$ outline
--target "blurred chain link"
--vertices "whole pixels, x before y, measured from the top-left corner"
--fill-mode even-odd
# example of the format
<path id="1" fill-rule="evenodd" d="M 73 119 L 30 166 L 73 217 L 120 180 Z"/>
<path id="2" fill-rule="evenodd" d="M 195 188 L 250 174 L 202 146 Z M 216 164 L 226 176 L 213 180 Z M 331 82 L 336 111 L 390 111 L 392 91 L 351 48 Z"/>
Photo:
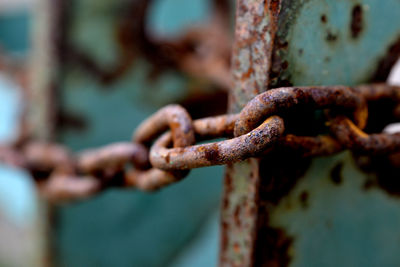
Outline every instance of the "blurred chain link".
<path id="1" fill-rule="evenodd" d="M 400 134 L 375 133 L 370 135 L 363 131 L 367 124 L 369 103 L 386 99 L 394 102 L 393 120 L 399 120 L 400 94 L 400 87 L 383 84 L 372 84 L 355 87 L 335 86 L 309 87 L 292 87 L 273 89 L 259 95 L 250 101 L 239 114 L 232 114 L 193 120 L 185 109 L 178 105 L 170 105 L 163 108 L 142 123 L 133 134 L 132 142 L 114 143 L 101 148 L 84 151 L 74 155 L 63 145 L 36 142 L 32 141 L 14 145 L 0 147 L 0 161 L 9 164 L 27 169 L 35 180 L 42 195 L 53 202 L 64 201 L 88 197 L 110 187 L 130 187 L 146 191 L 153 191 L 178 181 L 188 175 L 190 169 L 241 161 L 251 157 L 259 157 L 278 149 L 289 149 L 303 157 L 322 156 L 330 155 L 347 149 L 357 153 L 380 154 L 400 152 Z M 324 123 L 328 130 L 326 134 L 313 136 L 299 136 L 284 130 L 292 121 L 284 119 L 286 114 L 297 113 L 302 107 L 313 111 L 322 110 Z M 196 142 L 211 140 L 217 138 L 227 138 L 226 140 L 196 145 Z M 314 121 L 314 117 L 302 117 L 297 119 Z"/>

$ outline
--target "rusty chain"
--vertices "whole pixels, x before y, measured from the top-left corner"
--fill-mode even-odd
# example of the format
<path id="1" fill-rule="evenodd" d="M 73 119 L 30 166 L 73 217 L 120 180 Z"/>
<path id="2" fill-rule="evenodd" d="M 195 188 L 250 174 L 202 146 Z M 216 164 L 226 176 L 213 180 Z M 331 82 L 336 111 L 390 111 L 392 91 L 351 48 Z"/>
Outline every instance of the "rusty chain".
<path id="1" fill-rule="evenodd" d="M 115 143 L 101 148 L 85 151 L 73 156 L 68 149 L 58 144 L 51 144 L 32 141 L 17 145 L 0 147 L 0 161 L 9 164 L 27 169 L 38 184 L 39 191 L 51 201 L 63 201 L 88 197 L 106 188 L 114 186 L 135 188 L 146 191 L 156 190 L 182 179 L 189 173 L 190 169 L 215 165 L 221 165 L 267 154 L 274 150 L 283 148 L 290 149 L 305 157 L 330 155 L 347 149 L 359 153 L 378 154 L 400 152 L 400 134 L 368 134 L 363 131 L 367 124 L 369 103 L 384 99 L 388 99 L 398 103 L 393 112 L 395 118 L 399 119 L 400 101 L 400 87 L 383 84 L 373 84 L 354 87 L 336 86 L 314 87 L 293 87 L 273 89 L 259 95 L 250 101 L 239 114 L 232 114 L 200 119 L 193 121 L 187 111 L 178 105 L 170 105 L 163 108 L 139 125 L 133 136 L 133 142 Z M 285 114 L 295 111 L 300 107 L 324 111 L 325 124 L 329 130 L 328 134 L 315 136 L 299 136 L 285 131 Z M 227 140 L 196 145 L 196 142 L 209 140 L 217 138 L 227 138 Z"/>

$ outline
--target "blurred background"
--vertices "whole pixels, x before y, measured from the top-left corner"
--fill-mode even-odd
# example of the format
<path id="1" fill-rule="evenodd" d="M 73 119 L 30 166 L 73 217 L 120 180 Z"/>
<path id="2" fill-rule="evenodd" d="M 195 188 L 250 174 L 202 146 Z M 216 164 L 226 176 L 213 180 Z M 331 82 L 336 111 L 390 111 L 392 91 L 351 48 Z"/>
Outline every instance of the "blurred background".
<path id="1" fill-rule="evenodd" d="M 222 113 L 226 111 L 231 36 L 233 7 L 233 1 L 222 0 L 113 0 L 0 0 L 0 143 L 14 142 L 31 136 L 61 142 L 75 151 L 107 144 L 111 142 L 130 140 L 133 129 L 145 118 L 166 104 L 179 102 L 196 118 Z M 153 194 L 121 189 L 112 189 L 86 201 L 55 206 L 51 206 L 39 198 L 31 178 L 22 170 L 0 165 L 0 266 L 216 266 L 219 247 L 219 212 L 223 178 L 222 166 L 195 170 L 183 181 Z"/>

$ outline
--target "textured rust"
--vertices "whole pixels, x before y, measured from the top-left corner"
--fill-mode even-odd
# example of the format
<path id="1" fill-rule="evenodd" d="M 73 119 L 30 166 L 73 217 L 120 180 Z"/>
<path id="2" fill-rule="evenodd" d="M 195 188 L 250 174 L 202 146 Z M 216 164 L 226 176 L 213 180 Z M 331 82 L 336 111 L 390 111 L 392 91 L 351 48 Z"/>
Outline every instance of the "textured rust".
<path id="1" fill-rule="evenodd" d="M 107 169 L 117 172 L 125 168 L 126 163 L 130 163 L 137 168 L 145 168 L 149 167 L 148 154 L 147 149 L 143 146 L 139 144 L 129 143 L 124 143 L 116 143 L 97 149 L 84 151 L 79 155 L 78 166 L 78 170 L 84 173 L 95 173 L 102 170 Z"/>
<path id="2" fill-rule="evenodd" d="M 363 10 L 361 5 L 359 4 L 358 4 L 353 7 L 351 17 L 351 23 L 350 25 L 351 35 L 354 39 L 358 38 L 363 29 L 364 24 L 363 17 Z"/>
<path id="3" fill-rule="evenodd" d="M 232 65 L 234 84 L 231 96 L 231 109 L 236 112 L 240 108 L 251 98 L 267 89 L 268 72 L 271 66 L 270 55 L 273 48 L 272 44 L 275 37 L 275 30 L 277 26 L 277 20 L 281 7 L 281 1 L 271 0 L 264 1 L 256 0 L 258 1 L 238 0 L 236 8 L 236 17 L 235 40 L 232 53 Z M 255 77 L 263 77 L 264 81 Z M 266 22 L 266 16 L 268 16 L 268 22 Z M 271 41 L 266 41 L 271 38 Z"/>
<path id="4" fill-rule="evenodd" d="M 340 163 L 336 164 L 331 171 L 330 174 L 331 181 L 336 185 L 340 185 L 341 184 L 343 180 L 342 175 L 343 164 L 341 161 Z"/>
<path id="5" fill-rule="evenodd" d="M 331 87 L 297 87 L 273 89 L 259 95 L 252 99 L 243 109 L 240 114 L 235 126 L 235 135 L 238 136 L 247 133 L 252 129 L 263 119 L 271 115 L 278 114 L 278 115 L 284 111 L 303 105 L 316 109 L 329 108 L 336 108 L 340 107 L 354 110 L 353 116 L 358 125 L 362 128 L 365 126 L 367 115 L 366 105 L 364 99 L 359 96 L 352 88 L 341 86 L 333 86 Z"/>
<path id="6" fill-rule="evenodd" d="M 377 154 L 385 154 L 394 152 L 399 151 L 400 147 L 400 134 L 368 134 L 364 132 L 355 125 L 352 121 L 347 118 L 342 116 L 339 116 L 332 120 L 331 125 L 331 130 L 339 142 L 345 147 L 349 149 L 360 153 Z"/>
<path id="7" fill-rule="evenodd" d="M 219 147 L 217 144 L 212 144 L 210 148 L 211 149 L 205 150 L 205 158 L 210 162 L 217 162 L 218 158 L 220 158 Z"/>
<path id="8" fill-rule="evenodd" d="M 370 85 L 362 85 L 355 88 L 368 102 L 368 107 L 369 113 L 367 126 L 363 130 L 368 133 L 377 133 L 381 132 L 386 126 L 394 122 L 398 122 L 400 119 L 400 117 L 396 115 L 396 108 L 400 102 L 400 87 L 384 84 L 372 84 Z"/>
<path id="9" fill-rule="evenodd" d="M 185 109 L 178 105 L 168 105 L 160 110 L 145 121 L 136 129 L 133 139 L 134 142 L 146 144 L 152 141 L 169 127 L 171 128 L 175 147 L 182 147 L 190 145 L 194 143 L 195 139 L 194 130 L 192 124 L 192 120 L 190 116 Z"/>
<path id="10" fill-rule="evenodd" d="M 249 133 L 235 138 L 214 143 L 190 146 L 182 148 L 167 148 L 172 139 L 170 132 L 165 134 L 155 142 L 150 151 L 150 161 L 152 165 L 160 169 L 167 170 L 181 170 L 190 169 L 214 165 L 220 165 L 240 161 L 255 156 L 267 148 L 272 146 L 282 134 L 284 130 L 283 120 L 278 117 L 272 116 L 266 120 L 258 127 Z M 167 162 L 167 156 L 173 164 Z"/>
<path id="11" fill-rule="evenodd" d="M 145 144 L 152 141 L 169 127 L 172 131 L 167 133 L 171 138 L 165 146 L 169 146 L 172 140 L 173 147 L 179 150 L 192 145 L 195 143 L 195 129 L 191 118 L 185 109 L 178 105 L 169 105 L 158 111 L 148 119 L 139 125 L 133 136 L 133 142 L 146 145 Z M 154 167 L 154 164 L 150 170 L 132 170 L 127 173 L 125 177 L 125 182 L 130 186 L 138 188 L 142 190 L 151 191 L 158 189 L 172 183 L 180 180 L 188 174 L 189 172 L 185 170 L 177 170 L 180 168 L 175 168 L 169 171 L 165 171 Z M 171 154 L 163 158 L 169 164 L 174 160 Z M 165 134 L 159 139 L 161 140 Z"/>
<path id="12" fill-rule="evenodd" d="M 390 99 L 397 102 L 400 102 L 400 86 L 392 85 L 384 83 L 373 83 L 375 84 L 370 84 L 360 85 L 354 88 L 355 91 L 362 96 L 365 100 L 370 101 L 375 101 L 385 99 Z"/>
<path id="13" fill-rule="evenodd" d="M 327 23 L 328 20 L 326 15 L 324 14 L 322 15 L 321 15 L 320 19 L 322 23 Z"/>
<path id="14" fill-rule="evenodd" d="M 194 121 L 193 126 L 196 134 L 196 138 L 200 140 L 205 139 L 211 139 L 221 137 L 233 137 L 235 123 L 238 117 L 238 114 L 231 114 L 227 115 L 222 115 L 214 117 L 199 119 Z"/>

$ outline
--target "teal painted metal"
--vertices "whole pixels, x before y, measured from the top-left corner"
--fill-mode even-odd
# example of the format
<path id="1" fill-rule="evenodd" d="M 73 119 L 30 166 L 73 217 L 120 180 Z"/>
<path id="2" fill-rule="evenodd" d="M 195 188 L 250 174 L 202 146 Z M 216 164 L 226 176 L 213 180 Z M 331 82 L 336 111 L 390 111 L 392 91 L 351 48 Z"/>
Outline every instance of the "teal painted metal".
<path id="1" fill-rule="evenodd" d="M 272 87 L 283 85 L 286 80 L 293 84 L 300 85 L 323 85 L 341 84 L 352 85 L 369 81 L 375 78 L 381 79 L 386 77 L 378 77 L 380 73 L 386 73 L 390 70 L 390 66 L 383 66 L 379 63 L 387 56 L 388 50 L 400 42 L 400 29 L 399 25 L 400 7 L 400 2 L 396 0 L 383 1 L 375 0 L 351 1 L 344 0 L 330 1 L 306 0 L 308 1 L 282 1 L 281 11 L 279 17 L 276 44 L 282 44 L 282 48 L 277 48 L 274 53 L 275 60 L 279 60 L 283 65 L 273 67 L 271 75 L 275 79 L 270 82 Z"/>
<path id="2" fill-rule="evenodd" d="M 6 9 L 2 11 L 0 17 L 0 41 L 2 48 L 6 50 L 8 53 L 17 54 L 21 54 L 26 55 L 27 49 L 29 45 L 29 33 L 30 29 L 29 27 L 31 18 L 27 10 L 18 10 L 17 10 L 9 12 L 8 13 Z M 17 32 L 19 34 L 14 34 Z"/>
<path id="3" fill-rule="evenodd" d="M 278 151 L 264 159 L 255 159 L 229 166 L 225 180 L 225 192 L 222 216 L 222 233 L 221 266 L 398 266 L 400 262 L 399 247 L 400 232 L 396 224 L 400 215 L 400 201 L 396 194 L 399 169 L 393 169 L 394 173 L 385 179 L 372 165 L 368 174 L 360 165 L 360 159 L 355 160 L 348 152 L 330 157 L 311 160 Z M 339 0 L 280 0 L 276 1 L 238 0 L 237 9 L 236 39 L 233 58 L 235 85 L 232 95 L 231 110 L 236 112 L 255 95 L 271 88 L 289 85 L 317 85 L 340 84 L 350 85 L 385 80 L 392 66 L 400 54 L 400 2 L 396 0 L 387 1 L 361 0 L 357 1 Z M 304 117 L 301 130 L 307 132 L 309 117 Z M 287 126 L 303 118 L 285 122 Z M 362 158 L 368 162 L 370 158 Z"/>
<path id="4" fill-rule="evenodd" d="M 289 194 L 281 199 L 278 205 L 271 210 L 270 219 L 270 225 L 278 229 L 283 229 L 291 241 L 288 251 L 290 259 L 290 266 L 398 266 L 400 259 L 398 254 L 400 234 L 398 223 L 400 219 L 400 202 L 398 196 L 392 195 L 376 186 L 369 187 L 368 184 L 379 184 L 377 177 L 373 174 L 367 174 L 361 170 L 350 153 L 346 152 L 335 156 L 317 159 L 313 161 L 305 176 L 298 181 Z"/>

